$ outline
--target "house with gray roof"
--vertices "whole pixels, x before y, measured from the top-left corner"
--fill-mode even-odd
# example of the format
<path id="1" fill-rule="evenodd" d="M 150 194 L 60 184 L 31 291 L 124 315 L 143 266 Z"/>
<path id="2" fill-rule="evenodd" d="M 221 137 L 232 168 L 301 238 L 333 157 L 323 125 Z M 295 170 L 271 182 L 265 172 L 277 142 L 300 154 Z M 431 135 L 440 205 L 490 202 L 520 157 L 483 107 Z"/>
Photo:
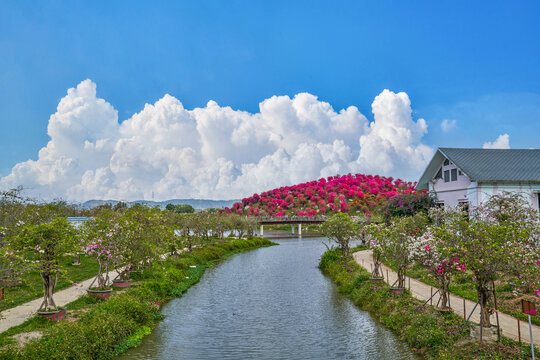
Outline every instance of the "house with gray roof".
<path id="1" fill-rule="evenodd" d="M 455 148 L 438 148 L 435 154 L 420 178 L 416 187 L 418 189 L 427 189 L 435 194 L 439 203 L 448 206 L 455 206 L 459 204 L 475 206 L 483 202 L 492 195 L 505 191 L 522 193 L 535 209 L 540 210 L 540 149 L 477 149 Z"/>

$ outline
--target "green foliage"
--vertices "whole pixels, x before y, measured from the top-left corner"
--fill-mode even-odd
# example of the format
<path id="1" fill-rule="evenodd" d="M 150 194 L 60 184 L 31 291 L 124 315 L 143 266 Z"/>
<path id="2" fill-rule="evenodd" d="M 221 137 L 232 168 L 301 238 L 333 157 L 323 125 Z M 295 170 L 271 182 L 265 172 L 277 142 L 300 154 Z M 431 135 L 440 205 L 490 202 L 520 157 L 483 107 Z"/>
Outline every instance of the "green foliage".
<path id="1" fill-rule="evenodd" d="M 170 203 L 166 205 L 166 210 L 171 211 L 177 213 L 193 213 L 196 211 L 195 210 L 191 205 L 187 204 L 174 204 Z"/>
<path id="2" fill-rule="evenodd" d="M 385 221 L 390 221 L 390 219 L 398 217 L 406 217 L 421 213 L 427 214 L 428 210 L 435 205 L 435 199 L 431 194 L 425 193 L 409 193 L 405 194 L 399 194 L 389 199 L 387 203 L 384 204 L 382 211 Z"/>
<path id="3" fill-rule="evenodd" d="M 80 309 L 86 304 L 90 305 L 89 310 L 76 322 L 63 321 L 57 324 L 42 318 L 34 318 L 19 327 L 11 329 L 7 334 L 11 335 L 24 331 L 39 329 L 44 331 L 43 338 L 30 341 L 24 348 L 18 348 L 5 334 L 0 335 L 0 352 L 0 358 L 9 360 L 58 359 L 108 359 L 121 353 L 131 347 L 139 345 L 142 338 L 150 332 L 156 321 L 163 317 L 159 312 L 159 304 L 173 297 L 182 295 L 190 286 L 199 281 L 206 268 L 216 261 L 236 252 L 263 246 L 269 246 L 275 244 L 268 240 L 259 237 L 245 240 L 237 240 L 227 244 L 217 244 L 209 250 L 202 249 L 183 254 L 178 258 L 171 258 L 163 262 L 156 262 L 149 268 L 142 269 L 132 274 L 140 284 L 114 295 L 106 302 L 83 297 L 67 306 L 68 309 Z"/>
<path id="4" fill-rule="evenodd" d="M 442 313 L 435 311 L 429 306 L 419 309 L 422 303 L 407 293 L 397 297 L 392 295 L 386 283 L 373 283 L 369 280 L 370 274 L 359 266 L 350 258 L 343 259 L 337 251 L 331 249 L 322 256 L 319 266 L 322 272 L 336 282 L 339 291 L 349 296 L 358 307 L 369 312 L 394 332 L 420 354 L 429 359 L 527 359 L 531 348 L 503 337 L 502 342 L 494 345 L 479 346 L 475 343 L 466 341 L 468 334 L 465 330 L 461 335 L 459 331 L 463 321 L 461 317 L 451 313 Z"/>
<path id="5" fill-rule="evenodd" d="M 5 288 L 5 300 L 0 302 L 0 311 L 17 306 L 24 303 L 37 298 L 43 296 L 43 288 L 42 279 L 39 273 L 35 271 L 21 273 L 19 278 L 21 283 L 13 287 Z M 59 261 L 59 265 L 65 271 L 63 276 L 59 278 L 56 288 L 57 291 L 68 287 L 80 281 L 88 279 L 96 275 L 98 265 L 95 257 L 91 257 L 84 255 L 80 255 L 80 266 L 73 266 L 73 256 L 68 255 L 63 257 Z"/>
<path id="6" fill-rule="evenodd" d="M 334 215 L 319 227 L 320 233 L 329 239 L 337 243 L 346 256 L 349 254 L 349 245 L 350 241 L 360 236 L 360 232 L 359 225 L 352 220 L 349 215 L 343 213 L 339 213 Z"/>

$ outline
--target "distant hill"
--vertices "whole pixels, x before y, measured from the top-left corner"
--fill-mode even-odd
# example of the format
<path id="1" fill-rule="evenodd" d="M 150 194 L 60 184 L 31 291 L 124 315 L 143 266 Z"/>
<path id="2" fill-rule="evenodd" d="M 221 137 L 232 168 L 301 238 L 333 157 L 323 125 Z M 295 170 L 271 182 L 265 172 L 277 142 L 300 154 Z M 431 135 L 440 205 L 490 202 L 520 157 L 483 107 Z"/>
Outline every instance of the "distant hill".
<path id="1" fill-rule="evenodd" d="M 190 205 L 195 209 L 218 208 L 223 208 L 232 206 L 232 205 L 239 200 L 217 200 L 195 199 L 173 199 L 169 200 L 163 201 L 158 201 L 138 200 L 130 202 L 126 202 L 129 206 L 135 204 L 143 204 L 148 205 L 153 207 L 156 206 L 163 208 L 170 203 L 175 204 L 186 204 Z M 121 201 L 115 200 L 89 200 L 81 204 L 81 208 L 85 209 L 89 209 L 98 206 L 106 204 L 114 205 Z"/>

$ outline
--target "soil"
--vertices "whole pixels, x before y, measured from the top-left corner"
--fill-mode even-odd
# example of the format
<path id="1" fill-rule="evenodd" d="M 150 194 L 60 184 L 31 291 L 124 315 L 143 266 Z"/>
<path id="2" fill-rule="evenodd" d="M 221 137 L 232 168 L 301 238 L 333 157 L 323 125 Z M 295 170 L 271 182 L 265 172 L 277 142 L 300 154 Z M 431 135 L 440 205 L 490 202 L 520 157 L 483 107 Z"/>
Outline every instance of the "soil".
<path id="1" fill-rule="evenodd" d="M 39 331 L 29 331 L 31 332 L 26 332 L 17 334 L 12 337 L 17 341 L 18 345 L 22 347 L 23 346 L 31 340 L 33 339 L 37 339 L 41 338 L 43 332 Z"/>

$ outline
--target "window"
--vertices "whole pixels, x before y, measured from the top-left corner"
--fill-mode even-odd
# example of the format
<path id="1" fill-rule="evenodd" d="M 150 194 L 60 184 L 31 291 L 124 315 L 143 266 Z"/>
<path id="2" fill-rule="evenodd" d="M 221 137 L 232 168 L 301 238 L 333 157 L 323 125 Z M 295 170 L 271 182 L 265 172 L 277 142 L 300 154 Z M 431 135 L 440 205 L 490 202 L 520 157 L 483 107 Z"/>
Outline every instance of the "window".
<path id="1" fill-rule="evenodd" d="M 457 181 L 457 169 L 451 169 L 451 181 Z"/>
<path id="2" fill-rule="evenodd" d="M 435 179 L 441 179 L 442 177 L 442 168 L 440 168 L 436 174 L 434 178 Z"/>
<path id="3" fill-rule="evenodd" d="M 450 172 L 449 170 L 445 170 L 444 173 L 444 182 L 449 182 L 450 180 Z"/>
<path id="4" fill-rule="evenodd" d="M 469 220 L 469 202 L 466 200 L 460 200 L 458 204 L 459 204 L 459 206 L 462 210 L 464 219 Z"/>
<path id="5" fill-rule="evenodd" d="M 435 206 L 435 207 L 439 208 L 443 208 L 444 206 L 444 201 L 436 201 Z"/>
<path id="6" fill-rule="evenodd" d="M 444 164 L 444 166 L 448 166 L 450 164 L 448 159 L 445 159 Z"/>
<path id="7" fill-rule="evenodd" d="M 460 170 L 459 169 L 458 173 L 460 176 L 463 175 L 462 171 Z"/>

